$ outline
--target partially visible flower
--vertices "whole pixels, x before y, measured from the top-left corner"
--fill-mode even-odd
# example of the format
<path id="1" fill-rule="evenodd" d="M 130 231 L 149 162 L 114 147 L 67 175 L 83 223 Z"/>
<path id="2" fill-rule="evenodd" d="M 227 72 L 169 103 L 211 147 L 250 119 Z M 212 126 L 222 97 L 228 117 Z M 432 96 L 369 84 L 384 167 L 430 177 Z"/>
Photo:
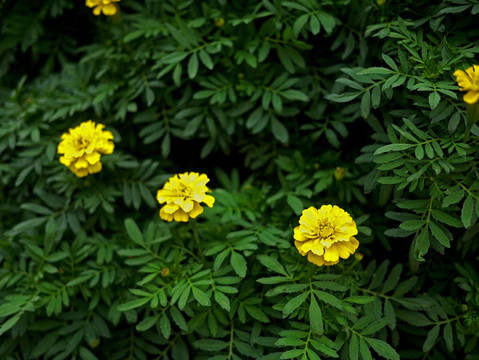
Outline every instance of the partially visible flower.
<path id="1" fill-rule="evenodd" d="M 206 174 L 191 172 L 187 173 L 177 174 L 170 178 L 163 188 L 157 191 L 157 199 L 160 204 L 166 203 L 161 209 L 159 215 L 163 220 L 170 221 L 174 220 L 181 222 L 186 222 L 191 218 L 195 218 L 203 212 L 203 208 L 200 203 L 204 203 L 211 208 L 215 201 L 214 197 L 206 193 L 210 191 L 206 185 L 209 180 Z"/>
<path id="2" fill-rule="evenodd" d="M 57 152 L 64 155 L 60 157 L 60 162 L 66 166 L 79 177 L 83 177 L 101 171 L 102 167 L 101 161 L 101 154 L 111 154 L 114 149 L 114 145 L 112 141 L 114 135 L 109 131 L 103 131 L 104 124 L 95 124 L 93 121 L 89 120 L 82 123 L 61 136 L 62 141 L 58 144 Z"/>
<path id="3" fill-rule="evenodd" d="M 467 91 L 463 98 L 466 103 L 471 105 L 479 101 L 479 65 L 473 65 L 464 71 L 460 70 L 456 70 L 453 74 L 456 78 L 456 80 L 461 91 Z"/>
<path id="4" fill-rule="evenodd" d="M 93 14 L 97 16 L 101 13 L 102 13 L 107 16 L 111 16 L 116 14 L 118 9 L 116 4 L 113 3 L 121 1 L 119 0 L 86 0 L 86 6 L 93 8 Z"/>
<path id="5" fill-rule="evenodd" d="M 343 167 L 338 167 L 340 166 L 336 167 L 334 174 L 335 179 L 338 181 L 342 180 L 345 177 L 346 171 Z"/>
<path id="6" fill-rule="evenodd" d="M 355 252 L 359 244 L 358 240 L 354 237 L 358 232 L 355 222 L 347 212 L 337 206 L 327 205 L 323 205 L 319 210 L 314 207 L 303 210 L 302 215 L 299 221 L 300 225 L 294 229 L 295 246 L 303 256 L 308 255 L 308 261 L 320 266 L 325 265 L 329 266 L 337 264 L 340 258 L 346 259 Z"/>

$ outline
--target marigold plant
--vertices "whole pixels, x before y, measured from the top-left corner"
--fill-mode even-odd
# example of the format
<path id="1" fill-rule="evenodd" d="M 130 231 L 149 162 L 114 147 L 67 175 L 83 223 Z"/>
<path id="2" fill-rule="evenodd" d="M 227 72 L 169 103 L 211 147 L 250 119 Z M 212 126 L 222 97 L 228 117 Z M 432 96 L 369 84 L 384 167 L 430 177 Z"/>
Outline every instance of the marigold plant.
<path id="1" fill-rule="evenodd" d="M 206 193 L 210 191 L 206 185 L 209 181 L 207 175 L 194 172 L 186 172 L 188 173 L 177 174 L 170 178 L 163 188 L 157 191 L 157 199 L 160 204 L 166 203 L 161 209 L 159 214 L 162 219 L 168 221 L 174 220 L 180 222 L 186 222 L 191 218 L 195 218 L 203 212 L 203 208 L 200 203 L 204 203 L 211 208 L 215 201 L 214 197 Z"/>
<path id="2" fill-rule="evenodd" d="M 107 16 L 112 16 L 116 14 L 118 10 L 116 4 L 113 3 L 121 1 L 119 0 L 86 0 L 86 6 L 93 8 L 93 14 L 97 16 L 101 13 L 102 13 Z"/>
<path id="3" fill-rule="evenodd" d="M 327 205 L 323 205 L 319 210 L 314 207 L 311 207 L 303 211 L 299 221 L 300 225 L 294 229 L 295 246 L 303 256 L 308 255 L 308 261 L 320 266 L 325 265 L 329 266 L 337 264 L 340 258 L 346 259 L 355 252 L 360 242 L 354 237 L 358 232 L 355 222 L 347 212 L 337 206 Z"/>
<path id="4" fill-rule="evenodd" d="M 101 159 L 101 154 L 111 154 L 114 149 L 114 144 L 111 140 L 113 139 L 113 134 L 109 131 L 103 131 L 104 125 L 95 123 L 89 120 L 63 134 L 61 138 L 62 140 L 58 146 L 57 152 L 64 155 L 60 157 L 60 162 L 66 166 L 79 177 L 84 177 L 90 174 L 100 172 L 102 168 Z"/>

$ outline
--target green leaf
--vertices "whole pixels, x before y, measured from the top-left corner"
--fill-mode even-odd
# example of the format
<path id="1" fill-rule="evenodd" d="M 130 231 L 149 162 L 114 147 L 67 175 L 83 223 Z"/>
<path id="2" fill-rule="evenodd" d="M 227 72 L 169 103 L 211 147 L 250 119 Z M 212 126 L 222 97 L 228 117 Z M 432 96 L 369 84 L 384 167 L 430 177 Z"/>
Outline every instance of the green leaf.
<path id="1" fill-rule="evenodd" d="M 287 144 L 289 137 L 288 131 L 287 130 L 285 126 L 274 117 L 272 117 L 271 120 L 271 129 L 274 136 L 277 140 L 284 144 Z"/>
<path id="2" fill-rule="evenodd" d="M 209 306 L 211 305 L 210 301 L 210 297 L 203 291 L 196 287 L 192 287 L 192 290 L 194 298 L 197 300 L 200 305 L 205 306 Z"/>
<path id="3" fill-rule="evenodd" d="M 452 324 L 448 322 L 444 327 L 443 332 L 443 337 L 445 341 L 447 350 L 451 353 L 454 351 L 453 336 L 453 330 L 451 325 Z"/>
<path id="4" fill-rule="evenodd" d="M 304 351 L 303 349 L 292 349 L 294 350 L 289 350 L 282 353 L 280 359 L 290 359 L 295 358 L 299 356 L 303 355 Z"/>
<path id="5" fill-rule="evenodd" d="M 430 229 L 433 236 L 438 240 L 440 244 L 447 248 L 451 247 L 450 246 L 450 240 L 446 233 L 433 221 L 431 220 L 429 223 L 429 229 Z"/>
<path id="6" fill-rule="evenodd" d="M 363 338 L 379 355 L 389 360 L 400 360 L 399 354 L 397 353 L 395 349 L 390 346 L 390 345 L 383 341 L 378 339 L 368 338 Z"/>
<path id="7" fill-rule="evenodd" d="M 353 296 L 343 299 L 343 301 L 351 302 L 357 304 L 367 304 L 372 302 L 377 298 L 374 296 Z"/>
<path id="8" fill-rule="evenodd" d="M 147 330 L 156 324 L 161 314 L 162 313 L 158 313 L 154 315 L 146 318 L 142 320 L 138 325 L 137 323 L 136 329 L 139 331 L 145 331 Z"/>
<path id="9" fill-rule="evenodd" d="M 436 92 L 432 92 L 429 96 L 428 98 L 431 109 L 432 110 L 437 107 L 441 99 L 440 95 Z"/>
<path id="10" fill-rule="evenodd" d="M 119 305 L 117 309 L 119 311 L 126 311 L 142 306 L 150 301 L 152 299 L 149 297 L 145 297 L 147 298 L 142 298 L 133 300 L 128 302 L 124 304 Z"/>
<path id="11" fill-rule="evenodd" d="M 280 92 L 280 95 L 284 97 L 289 100 L 294 100 L 306 102 L 310 100 L 309 99 L 307 95 L 300 91 L 292 89 L 288 89 L 290 90 L 287 90 Z"/>
<path id="12" fill-rule="evenodd" d="M 286 303 L 283 309 L 283 318 L 285 318 L 291 314 L 296 309 L 303 304 L 308 297 L 310 293 L 309 292 L 305 292 L 293 298 Z"/>
<path id="13" fill-rule="evenodd" d="M 231 255 L 230 262 L 234 270 L 240 277 L 244 277 L 246 276 L 247 268 L 247 263 L 243 255 L 239 254 L 238 252 L 232 251 Z"/>
<path id="14" fill-rule="evenodd" d="M 218 291 L 215 291 L 214 296 L 215 301 L 224 309 L 227 311 L 231 310 L 230 309 L 230 302 L 227 296 L 222 293 Z"/>
<path id="15" fill-rule="evenodd" d="M 360 111 L 361 109 L 361 116 L 365 119 L 369 116 L 371 104 L 371 94 L 369 90 L 367 90 L 364 94 L 361 100 Z"/>
<path id="16" fill-rule="evenodd" d="M 14 316 L 10 318 L 6 321 L 0 326 L 0 336 L 10 329 L 19 321 L 22 314 L 23 313 L 19 313 Z"/>
<path id="17" fill-rule="evenodd" d="M 210 70 L 212 70 L 214 66 L 214 64 L 210 56 L 206 51 L 202 49 L 202 50 L 199 51 L 199 57 L 203 64 Z"/>
<path id="18" fill-rule="evenodd" d="M 310 323 L 312 331 L 317 334 L 321 334 L 320 335 L 324 332 L 322 315 L 321 310 L 315 298 L 312 294 L 309 310 Z"/>
<path id="19" fill-rule="evenodd" d="M 338 298 L 331 294 L 323 291 L 318 290 L 314 290 L 314 293 L 318 298 L 326 303 L 331 305 L 341 310 L 343 310 L 344 307 L 342 303 Z"/>
<path id="20" fill-rule="evenodd" d="M 361 357 L 362 357 L 362 360 L 372 360 L 372 355 L 370 351 L 367 343 L 361 337 L 359 345 Z"/>
<path id="21" fill-rule="evenodd" d="M 394 329 L 396 325 L 396 316 L 393 305 L 389 299 L 386 299 L 385 303 L 384 304 L 384 315 L 386 320 L 389 327 L 389 328 Z"/>
<path id="22" fill-rule="evenodd" d="M 136 243 L 140 245 L 144 246 L 144 241 L 142 232 L 140 230 L 136 224 L 131 218 L 127 218 L 124 222 L 127 232 L 131 239 Z"/>
<path id="23" fill-rule="evenodd" d="M 349 351 L 349 355 L 351 360 L 358 360 L 359 356 L 359 337 L 355 334 L 353 333 L 351 336 L 349 343 L 349 348 L 348 346 Z"/>
<path id="24" fill-rule="evenodd" d="M 262 322 L 267 323 L 270 321 L 266 314 L 259 308 L 254 306 L 245 305 L 245 310 L 255 319 Z"/>
<path id="25" fill-rule="evenodd" d="M 434 345 L 438 337 L 440 330 L 440 325 L 435 325 L 428 333 L 428 334 L 422 348 L 424 353 L 426 353 L 430 351 Z"/>
<path id="26" fill-rule="evenodd" d="M 229 346 L 229 342 L 213 339 L 201 339 L 203 340 L 199 340 L 195 341 L 193 345 L 198 348 L 202 350 L 211 351 L 219 351 L 224 349 Z"/>
<path id="27" fill-rule="evenodd" d="M 382 67 L 371 67 L 369 68 L 368 68 L 359 72 L 358 71 L 358 75 L 372 75 L 370 74 L 379 75 L 388 75 L 393 73 L 395 72 L 390 69 Z"/>
<path id="28" fill-rule="evenodd" d="M 455 192 L 446 196 L 443 200 L 442 207 L 447 207 L 450 205 L 458 203 L 464 196 L 465 192 L 464 190 L 460 190 L 460 191 Z"/>
<path id="29" fill-rule="evenodd" d="M 397 143 L 395 144 L 391 144 L 383 146 L 377 149 L 374 153 L 374 155 L 378 155 L 384 153 L 392 151 L 400 151 L 408 149 L 417 145 L 413 144 Z"/>
<path id="30" fill-rule="evenodd" d="M 303 203 L 297 196 L 290 194 L 288 194 L 286 199 L 289 206 L 292 208 L 296 215 L 300 215 L 302 212 L 304 208 Z"/>
<path id="31" fill-rule="evenodd" d="M 463 204 L 461 215 L 461 220 L 465 228 L 469 228 L 471 226 L 474 208 L 474 201 L 473 197 L 469 195 L 466 199 Z"/>
<path id="32" fill-rule="evenodd" d="M 267 255 L 258 255 L 257 258 L 261 264 L 262 264 L 269 269 L 275 272 L 279 273 L 283 275 L 288 276 L 288 275 L 282 264 L 279 261 L 272 257 Z"/>
<path id="33" fill-rule="evenodd" d="M 190 79 L 192 79 L 196 77 L 198 71 L 199 65 L 198 56 L 196 52 L 192 54 L 188 62 L 188 75 Z"/>
<path id="34" fill-rule="evenodd" d="M 460 228 L 464 225 L 458 219 L 450 215 L 436 209 L 432 209 L 431 212 L 432 217 L 436 220 L 447 225 L 452 226 L 458 228 Z"/>
<path id="35" fill-rule="evenodd" d="M 161 316 L 160 321 L 160 327 L 162 335 L 167 339 L 170 337 L 171 333 L 171 324 L 169 319 L 168 317 L 165 313 Z"/>

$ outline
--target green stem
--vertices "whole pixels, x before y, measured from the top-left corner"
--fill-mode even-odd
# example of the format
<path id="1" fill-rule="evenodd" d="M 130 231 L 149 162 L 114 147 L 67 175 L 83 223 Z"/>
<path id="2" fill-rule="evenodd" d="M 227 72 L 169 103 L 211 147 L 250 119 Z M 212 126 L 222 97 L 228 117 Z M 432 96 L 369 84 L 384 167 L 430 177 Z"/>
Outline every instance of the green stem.
<path id="1" fill-rule="evenodd" d="M 202 250 L 200 246 L 200 240 L 196 224 L 196 219 L 191 219 L 189 222 L 192 229 L 194 240 L 199 253 L 201 259 L 204 260 L 204 258 Z"/>

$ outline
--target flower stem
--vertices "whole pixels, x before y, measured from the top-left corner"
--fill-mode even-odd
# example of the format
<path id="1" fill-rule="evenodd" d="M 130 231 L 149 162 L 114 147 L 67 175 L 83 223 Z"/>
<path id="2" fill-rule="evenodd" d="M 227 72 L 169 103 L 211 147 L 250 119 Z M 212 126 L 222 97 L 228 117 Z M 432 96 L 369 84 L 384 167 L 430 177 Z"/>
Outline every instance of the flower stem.
<path id="1" fill-rule="evenodd" d="M 202 250 L 200 246 L 200 240 L 196 224 L 196 219 L 191 219 L 189 222 L 192 229 L 193 235 L 194 240 L 200 256 L 203 261 L 204 259 L 204 258 Z"/>

